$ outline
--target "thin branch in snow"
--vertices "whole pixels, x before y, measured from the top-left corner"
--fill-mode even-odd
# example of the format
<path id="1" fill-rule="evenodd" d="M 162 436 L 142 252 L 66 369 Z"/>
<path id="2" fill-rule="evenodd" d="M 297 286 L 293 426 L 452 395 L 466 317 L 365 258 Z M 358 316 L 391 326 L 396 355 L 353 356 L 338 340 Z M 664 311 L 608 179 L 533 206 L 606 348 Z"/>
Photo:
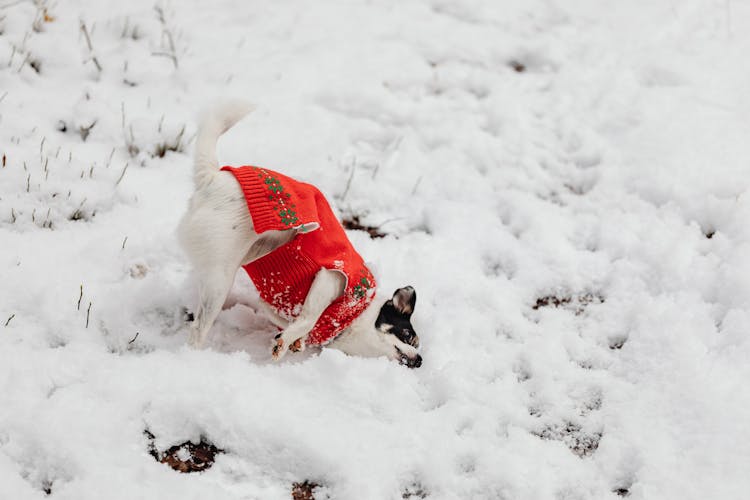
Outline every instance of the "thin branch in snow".
<path id="1" fill-rule="evenodd" d="M 122 247 L 120 247 L 124 250 L 126 243 L 128 239 L 128 236 L 126 236 L 123 241 L 122 243 Z"/>
<path id="2" fill-rule="evenodd" d="M 48 208 L 48 209 L 45 220 L 42 225 L 42 228 L 47 228 L 52 229 L 52 223 L 50 220 L 51 208 Z"/>
<path id="3" fill-rule="evenodd" d="M 15 316 L 15 314 L 12 314 L 7 320 L 4 325 L 6 327 L 8 326 L 11 321 Z"/>
<path id="4" fill-rule="evenodd" d="M 90 301 L 87 310 L 86 320 L 86 324 L 85 328 L 88 328 L 89 324 L 90 312 L 92 305 L 92 304 Z"/>
<path id="5" fill-rule="evenodd" d="M 89 50 L 90 60 L 92 60 L 96 67 L 100 74 L 103 70 L 97 58 L 94 54 L 94 52 L 88 30 L 85 23 L 81 19 L 80 24 L 80 29 L 83 33 Z"/>
<path id="6" fill-rule="evenodd" d="M 85 217 L 82 211 L 83 206 L 87 200 L 87 198 L 84 198 L 81 202 L 79 206 L 75 211 L 69 218 L 69 220 L 76 221 L 81 219 Z M 82 173 L 81 177 L 83 177 L 83 170 Z"/>
<path id="7" fill-rule="evenodd" d="M 416 192 L 419 185 L 422 179 L 422 175 L 421 177 L 420 175 L 412 189 L 411 193 L 412 197 Z"/>
<path id="8" fill-rule="evenodd" d="M 77 305 L 77 310 L 80 310 L 81 301 L 83 296 L 83 286 L 81 283 L 80 288 L 80 293 Z"/>
<path id="9" fill-rule="evenodd" d="M 134 134 L 132 124 L 130 124 L 128 128 L 129 132 L 129 138 L 126 131 L 124 131 L 125 135 L 125 140 L 128 152 L 133 158 L 138 154 L 140 150 L 136 144 L 135 145 L 135 141 Z"/>
<path id="10" fill-rule="evenodd" d="M 106 164 L 106 168 L 109 168 L 110 165 L 114 154 L 115 152 L 115 148 L 113 147 L 110 154 Z"/>
<path id="11" fill-rule="evenodd" d="M 162 25 L 163 33 L 163 37 L 166 37 L 169 47 L 169 52 L 152 52 L 152 55 L 163 56 L 171 58 L 176 70 L 178 67 L 178 63 L 174 39 L 171 30 L 167 25 L 163 10 L 161 6 L 157 5 L 154 8 L 157 14 L 158 19 Z"/>
<path id="12" fill-rule="evenodd" d="M 121 174 L 115 184 L 115 186 L 119 185 L 124 176 L 129 164 L 127 161 L 126 163 Z"/>
<path id="13" fill-rule="evenodd" d="M 374 169 L 373 170 L 372 177 L 370 177 L 374 180 L 379 170 L 381 165 L 381 161 L 378 161 L 376 164 Z"/>
<path id="14" fill-rule="evenodd" d="M 27 53 L 24 59 L 17 69 L 17 73 L 20 73 L 23 68 L 28 61 L 31 54 Z"/>
<path id="15" fill-rule="evenodd" d="M 135 341 L 138 337 L 140 332 L 136 332 L 136 333 L 135 337 L 128 342 L 129 345 L 134 343 Z"/>
<path id="16" fill-rule="evenodd" d="M 355 156 L 352 157 L 351 165 L 351 169 L 350 173 L 344 192 L 341 197 L 342 200 L 345 200 L 351 186 L 351 185 L 356 168 L 357 165 Z"/>

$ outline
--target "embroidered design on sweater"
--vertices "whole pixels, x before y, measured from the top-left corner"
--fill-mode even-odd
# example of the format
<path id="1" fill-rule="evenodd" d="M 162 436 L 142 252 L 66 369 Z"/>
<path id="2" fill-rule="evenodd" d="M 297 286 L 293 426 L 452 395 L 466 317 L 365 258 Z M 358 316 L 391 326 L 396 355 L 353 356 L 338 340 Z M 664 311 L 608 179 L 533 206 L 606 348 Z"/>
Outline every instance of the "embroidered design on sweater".
<path id="1" fill-rule="evenodd" d="M 299 221 L 295 208 L 295 204 L 290 202 L 291 194 L 285 191 L 281 182 L 267 171 L 261 168 L 251 167 L 258 171 L 258 176 L 267 187 L 270 192 L 267 199 L 272 202 L 274 210 L 278 215 L 282 224 L 289 227 Z"/>
<path id="2" fill-rule="evenodd" d="M 365 297 L 368 291 L 372 288 L 373 285 L 364 274 L 370 274 L 363 270 L 359 271 L 362 275 L 358 284 L 353 287 L 353 293 L 356 298 L 361 299 Z"/>

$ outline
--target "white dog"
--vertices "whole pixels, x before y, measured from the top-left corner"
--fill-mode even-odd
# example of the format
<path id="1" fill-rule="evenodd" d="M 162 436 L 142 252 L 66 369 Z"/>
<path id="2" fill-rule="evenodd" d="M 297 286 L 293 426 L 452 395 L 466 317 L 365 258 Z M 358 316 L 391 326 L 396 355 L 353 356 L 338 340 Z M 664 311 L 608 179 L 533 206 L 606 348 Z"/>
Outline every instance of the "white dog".
<path id="1" fill-rule="evenodd" d="M 199 297 L 188 342 L 197 349 L 203 346 L 209 330 L 224 304 L 238 269 L 243 266 L 260 292 L 263 308 L 270 320 L 283 331 L 276 337 L 272 351 L 274 359 L 281 359 L 288 349 L 301 350 L 306 345 L 327 345 L 349 354 L 368 357 L 385 356 L 411 367 L 421 366 L 421 357 L 417 352 L 419 340 L 410 321 L 417 295 L 412 287 L 399 288 L 389 300 L 375 297 L 375 281 L 345 235 L 322 194 L 313 187 L 267 169 L 255 167 L 219 168 L 215 153 L 218 137 L 253 109 L 245 102 L 227 102 L 204 118 L 197 136 L 194 171 L 195 191 L 179 228 L 180 241 L 192 264 Z"/>

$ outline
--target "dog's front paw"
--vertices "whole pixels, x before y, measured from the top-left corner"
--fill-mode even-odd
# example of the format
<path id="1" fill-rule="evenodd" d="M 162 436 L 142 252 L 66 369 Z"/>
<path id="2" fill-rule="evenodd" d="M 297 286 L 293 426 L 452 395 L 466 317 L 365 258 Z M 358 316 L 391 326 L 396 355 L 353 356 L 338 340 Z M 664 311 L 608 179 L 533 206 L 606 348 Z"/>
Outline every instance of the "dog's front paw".
<path id="1" fill-rule="evenodd" d="M 273 359 L 277 361 L 281 359 L 285 354 L 288 348 L 288 346 L 285 342 L 281 334 L 280 334 L 275 337 L 274 344 L 272 348 L 272 355 Z"/>
<path id="2" fill-rule="evenodd" d="M 305 343 L 303 339 L 301 338 L 300 338 L 296 340 L 289 346 L 289 350 L 290 350 L 295 353 L 304 351 L 305 347 Z"/>

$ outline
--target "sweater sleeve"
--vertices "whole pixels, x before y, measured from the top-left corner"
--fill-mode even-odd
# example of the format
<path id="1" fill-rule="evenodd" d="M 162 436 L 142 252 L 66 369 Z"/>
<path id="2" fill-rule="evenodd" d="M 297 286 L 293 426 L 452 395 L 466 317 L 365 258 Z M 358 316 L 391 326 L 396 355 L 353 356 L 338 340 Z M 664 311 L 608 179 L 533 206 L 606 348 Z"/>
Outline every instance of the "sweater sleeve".
<path id="1" fill-rule="evenodd" d="M 352 323 L 367 307 L 370 302 L 366 297 L 358 298 L 349 294 L 345 294 L 337 299 L 328 306 L 318 319 L 315 325 L 307 337 L 307 345 L 324 345 L 332 340 Z"/>
<path id="2" fill-rule="evenodd" d="M 376 290 L 374 276 L 365 268 L 360 270 L 358 274 L 347 273 L 348 279 L 344 294 L 329 305 L 320 316 L 307 338 L 307 345 L 322 345 L 332 340 L 352 324 L 356 318 L 362 314 L 374 298 Z"/>

